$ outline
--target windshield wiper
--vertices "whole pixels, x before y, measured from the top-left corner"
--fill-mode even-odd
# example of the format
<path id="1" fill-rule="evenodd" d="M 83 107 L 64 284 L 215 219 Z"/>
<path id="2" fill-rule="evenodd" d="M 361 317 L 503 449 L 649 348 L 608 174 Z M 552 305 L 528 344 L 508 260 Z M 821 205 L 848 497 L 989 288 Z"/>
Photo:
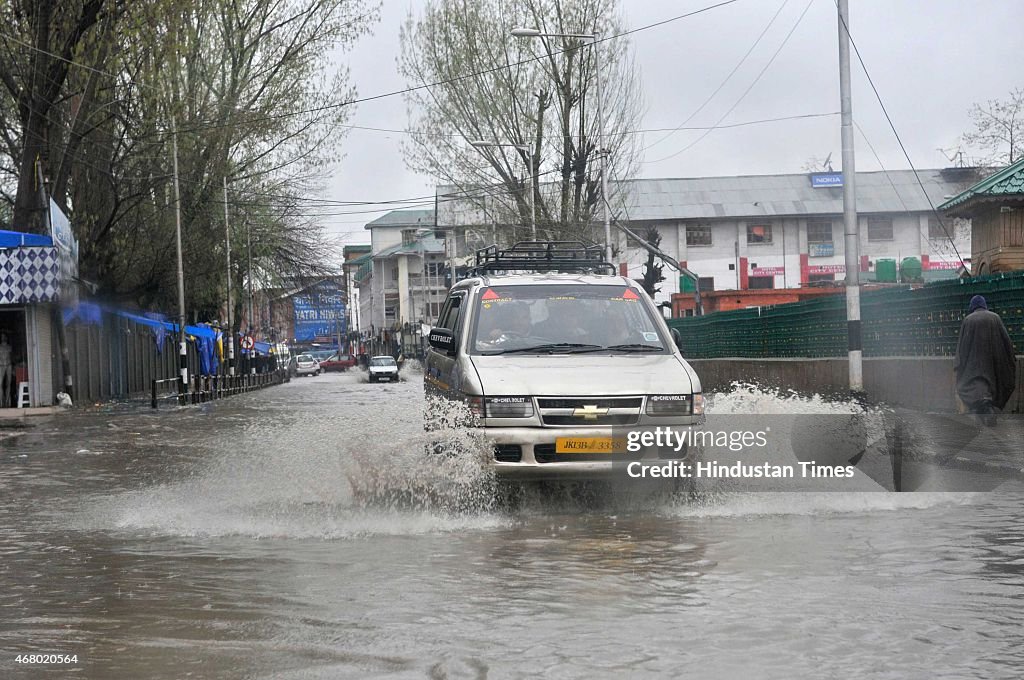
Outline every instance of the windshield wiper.
<path id="1" fill-rule="evenodd" d="M 566 353 L 571 353 L 581 351 L 594 351 L 604 349 L 602 346 L 583 343 L 548 343 L 534 346 L 486 352 L 481 352 L 482 355 L 497 355 L 513 353 L 547 352 L 552 353 L 559 351 Z"/>
<path id="2" fill-rule="evenodd" d="M 603 348 L 609 350 L 634 352 L 655 351 L 664 351 L 663 347 L 659 345 L 658 346 L 636 343 L 631 344 L 625 344 L 613 345 Z"/>

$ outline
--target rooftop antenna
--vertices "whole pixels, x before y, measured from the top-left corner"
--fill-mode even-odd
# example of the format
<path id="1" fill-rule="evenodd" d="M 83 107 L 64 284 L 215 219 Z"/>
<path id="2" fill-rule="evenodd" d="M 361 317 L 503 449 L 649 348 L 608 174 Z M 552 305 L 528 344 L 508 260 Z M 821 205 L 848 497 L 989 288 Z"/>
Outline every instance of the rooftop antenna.
<path id="1" fill-rule="evenodd" d="M 830 172 L 834 172 L 831 163 L 832 152 L 831 151 L 823 162 L 823 167 L 825 171 Z"/>
<path id="2" fill-rule="evenodd" d="M 963 150 L 961 144 L 947 149 L 941 148 L 936 149 L 940 151 L 949 162 L 954 163 L 954 167 L 960 168 L 964 168 L 965 166 Z"/>

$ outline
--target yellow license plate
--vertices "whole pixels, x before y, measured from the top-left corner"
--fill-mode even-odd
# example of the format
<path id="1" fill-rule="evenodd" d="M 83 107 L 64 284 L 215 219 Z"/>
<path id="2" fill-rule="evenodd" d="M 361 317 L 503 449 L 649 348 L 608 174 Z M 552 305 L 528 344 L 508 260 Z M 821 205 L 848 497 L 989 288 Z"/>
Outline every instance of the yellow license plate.
<path id="1" fill-rule="evenodd" d="M 603 436 L 599 437 L 560 437 L 556 439 L 556 453 L 622 453 L 625 449 L 625 439 L 618 437 Z"/>

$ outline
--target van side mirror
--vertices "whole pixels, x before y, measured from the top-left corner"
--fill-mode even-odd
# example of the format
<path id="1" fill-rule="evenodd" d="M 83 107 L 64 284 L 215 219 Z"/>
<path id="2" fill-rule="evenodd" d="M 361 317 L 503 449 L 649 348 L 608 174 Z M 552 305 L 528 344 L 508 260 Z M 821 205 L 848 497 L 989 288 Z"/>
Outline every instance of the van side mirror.
<path id="1" fill-rule="evenodd" d="M 672 328 L 670 329 L 673 342 L 675 344 L 676 348 L 681 350 L 681 336 L 676 328 Z"/>
<path id="2" fill-rule="evenodd" d="M 431 347 L 449 354 L 454 354 L 456 347 L 455 339 L 451 330 L 446 328 L 436 327 L 431 329 L 428 338 L 429 343 Z"/>

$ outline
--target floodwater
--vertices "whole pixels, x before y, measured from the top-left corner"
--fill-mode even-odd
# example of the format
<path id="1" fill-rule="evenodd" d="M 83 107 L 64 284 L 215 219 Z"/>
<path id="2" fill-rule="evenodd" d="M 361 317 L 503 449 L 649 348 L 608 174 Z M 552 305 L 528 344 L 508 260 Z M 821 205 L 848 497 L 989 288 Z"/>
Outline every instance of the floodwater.
<path id="1" fill-rule="evenodd" d="M 422 385 L 415 373 L 398 385 L 365 384 L 357 374 L 330 374 L 198 407 L 154 413 L 134 408 L 62 416 L 27 430 L 0 430 L 0 677 L 177 678 L 492 678 L 523 677 L 578 678 L 644 676 L 728 678 L 1018 678 L 1024 671 L 1024 486 L 1010 480 L 987 492 L 891 493 L 883 491 L 755 492 L 717 489 L 685 496 L 588 498 L 572 488 L 534 488 L 512 507 L 496 503 L 493 484 L 472 456 L 448 458 L 423 454 Z M 714 399 L 716 413 L 844 409 L 821 402 L 748 390 Z M 18 654 L 75 654 L 76 663 L 19 664 Z M 481 445 L 465 433 L 454 432 L 465 450 Z"/>

